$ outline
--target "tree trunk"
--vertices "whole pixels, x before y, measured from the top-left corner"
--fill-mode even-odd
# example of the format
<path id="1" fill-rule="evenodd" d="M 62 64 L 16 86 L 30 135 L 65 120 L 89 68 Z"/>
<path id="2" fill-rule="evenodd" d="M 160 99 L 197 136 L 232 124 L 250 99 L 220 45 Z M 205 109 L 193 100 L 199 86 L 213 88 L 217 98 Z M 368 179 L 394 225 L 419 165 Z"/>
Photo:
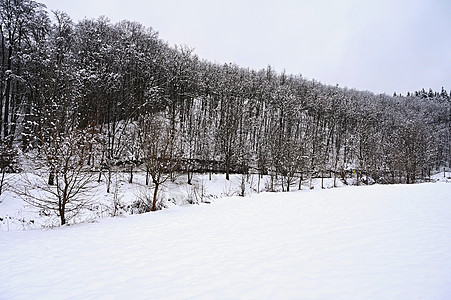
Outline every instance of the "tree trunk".
<path id="1" fill-rule="evenodd" d="M 191 170 L 188 168 L 187 173 L 187 184 L 192 185 L 192 183 L 193 173 L 189 171 Z"/>
<path id="2" fill-rule="evenodd" d="M 48 182 L 48 186 L 49 185 L 53 186 L 54 184 L 54 172 L 52 169 L 49 174 Z"/>
<path id="3" fill-rule="evenodd" d="M 108 171 L 107 187 L 107 193 L 110 193 L 111 180 L 112 174 L 111 168 L 109 168 Z"/>
<path id="4" fill-rule="evenodd" d="M 59 210 L 61 226 L 65 225 L 66 224 L 65 211 L 65 201 L 64 198 L 61 204 L 60 202 Z"/>
<path id="5" fill-rule="evenodd" d="M 9 115 L 10 95 L 10 79 L 7 79 L 6 81 L 5 96 L 4 108 L 3 125 L 3 136 L 6 142 L 7 140 L 8 142 L 9 134 L 8 129 L 9 119 Z"/>
<path id="6" fill-rule="evenodd" d="M 60 213 L 60 218 L 61 226 L 62 226 L 66 224 L 65 213 L 64 214 L 64 209 L 62 209 Z"/>
<path id="7" fill-rule="evenodd" d="M 6 172 L 6 168 L 3 168 L 0 181 L 0 196 L 2 193 L 3 186 L 5 174 Z"/>
<path id="8" fill-rule="evenodd" d="M 260 191 L 260 182 L 261 178 L 260 174 L 258 174 L 258 178 L 257 189 L 257 193 L 261 192 Z"/>
<path id="9" fill-rule="evenodd" d="M 226 180 L 230 180 L 230 177 L 229 174 L 230 176 L 229 172 L 230 174 L 229 165 L 227 162 L 226 167 Z"/>
<path id="10" fill-rule="evenodd" d="M 155 187 L 153 196 L 152 209 L 150 210 L 155 211 L 156 211 L 157 197 L 158 190 L 159 186 L 159 183 L 155 183 Z"/>
<path id="11" fill-rule="evenodd" d="M 271 179 L 271 187 L 270 188 L 271 192 L 274 192 L 274 175 L 272 174 L 270 175 Z"/>
<path id="12" fill-rule="evenodd" d="M 303 176 L 301 172 L 299 183 L 299 185 L 298 189 L 301 190 L 302 190 L 302 186 Z"/>
<path id="13" fill-rule="evenodd" d="M 9 119 L 9 111 L 11 92 L 11 78 L 6 78 L 5 90 L 4 95 L 5 98 L 4 103 L 3 127 L 3 136 L 5 140 L 7 140 L 9 133 L 8 129 Z M 12 62 L 12 46 L 9 46 L 8 52 L 7 63 L 7 70 L 11 70 Z"/>

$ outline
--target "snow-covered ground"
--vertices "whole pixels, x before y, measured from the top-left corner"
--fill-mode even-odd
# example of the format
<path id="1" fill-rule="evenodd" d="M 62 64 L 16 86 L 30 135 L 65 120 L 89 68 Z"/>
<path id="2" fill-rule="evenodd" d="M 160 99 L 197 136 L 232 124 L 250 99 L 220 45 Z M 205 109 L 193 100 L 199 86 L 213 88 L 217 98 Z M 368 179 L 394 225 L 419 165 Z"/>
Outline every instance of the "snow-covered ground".
<path id="1" fill-rule="evenodd" d="M 147 214 L 103 219 L 95 223 L 87 223 L 48 230 L 0 231 L 0 299 L 304 299 L 451 299 L 451 184 L 443 182 L 412 185 L 384 185 L 308 190 L 286 193 L 255 193 L 249 197 L 233 197 L 213 199 L 213 203 L 189 206 L 173 206 L 169 209 Z"/>

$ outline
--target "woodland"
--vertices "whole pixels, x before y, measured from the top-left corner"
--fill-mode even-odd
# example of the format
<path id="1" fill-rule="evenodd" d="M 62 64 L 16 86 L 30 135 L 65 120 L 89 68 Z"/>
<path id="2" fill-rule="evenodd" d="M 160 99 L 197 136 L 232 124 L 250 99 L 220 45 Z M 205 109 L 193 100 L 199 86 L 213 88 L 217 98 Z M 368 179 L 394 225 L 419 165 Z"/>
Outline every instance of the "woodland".
<path id="1" fill-rule="evenodd" d="M 451 161 L 451 99 L 448 90 L 435 91 L 427 88 L 401 95 L 380 94 L 324 84 L 319 81 L 274 70 L 271 66 L 258 70 L 241 67 L 232 63 L 222 64 L 210 62 L 199 57 L 188 46 L 171 46 L 160 38 L 157 31 L 132 21 L 113 23 L 107 18 L 85 19 L 76 23 L 63 11 L 48 12 L 45 6 L 33 0 L 0 0 L 0 165 L 2 186 L 6 173 L 37 172 L 45 175 L 48 192 L 55 194 L 64 225 L 64 205 L 79 198 L 87 182 L 99 180 L 111 181 L 113 171 L 128 172 L 132 183 L 134 171 L 140 170 L 146 173 L 146 182 L 155 192 L 152 210 L 156 209 L 156 197 L 160 185 L 180 174 L 185 174 L 189 185 L 195 173 L 224 173 L 227 179 L 233 173 L 266 175 L 280 182 L 284 191 L 300 188 L 296 183 L 311 178 L 326 177 L 345 182 L 354 177 L 357 184 L 391 184 L 427 181 L 433 171 L 449 168 Z M 45 205 L 41 199 L 29 194 L 28 201 Z M 33 168 L 24 164 L 25 158 L 32 158 Z"/>

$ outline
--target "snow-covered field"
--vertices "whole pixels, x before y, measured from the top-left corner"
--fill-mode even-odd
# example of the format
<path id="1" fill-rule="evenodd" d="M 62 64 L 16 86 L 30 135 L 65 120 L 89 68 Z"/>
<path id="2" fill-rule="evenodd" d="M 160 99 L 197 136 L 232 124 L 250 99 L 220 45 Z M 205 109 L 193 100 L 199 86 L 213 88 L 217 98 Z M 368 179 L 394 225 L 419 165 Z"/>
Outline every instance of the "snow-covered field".
<path id="1" fill-rule="evenodd" d="M 142 215 L 103 219 L 96 223 L 88 223 L 48 230 L 0 231 L 0 299 L 304 299 L 451 299 L 451 184 L 442 182 L 412 185 L 381 185 L 283 193 L 255 193 L 249 197 L 234 197 L 215 199 L 213 203 L 190 206 L 174 206 L 169 209 Z"/>

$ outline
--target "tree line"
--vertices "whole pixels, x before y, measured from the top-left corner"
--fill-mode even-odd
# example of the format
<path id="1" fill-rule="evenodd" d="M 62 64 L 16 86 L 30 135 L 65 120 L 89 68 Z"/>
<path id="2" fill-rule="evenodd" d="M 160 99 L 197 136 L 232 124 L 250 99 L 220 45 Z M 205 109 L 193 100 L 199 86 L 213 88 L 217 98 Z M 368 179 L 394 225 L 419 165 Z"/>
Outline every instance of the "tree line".
<path id="1" fill-rule="evenodd" d="M 451 97 L 444 88 L 439 92 L 421 90 L 403 95 L 386 95 L 328 85 L 296 75 L 277 72 L 270 67 L 255 71 L 232 64 L 220 64 L 202 60 L 188 47 L 172 46 L 160 39 L 156 31 L 130 20 L 112 23 L 105 17 L 83 20 L 75 24 L 66 13 L 58 11 L 48 13 L 44 5 L 32 0 L 0 0 L 0 92 L 0 165 L 2 173 L 20 170 L 17 157 L 31 152 L 42 161 L 48 176 L 48 183 L 52 185 L 70 172 L 77 173 L 80 167 L 103 174 L 109 183 L 113 168 L 120 167 L 130 172 L 132 182 L 134 169 L 140 167 L 146 171 L 148 184 L 153 183 L 155 188 L 176 173 L 186 173 L 190 184 L 193 172 L 223 172 L 228 179 L 231 173 L 256 173 L 280 180 L 284 190 L 290 190 L 296 182 L 315 177 L 331 177 L 345 181 L 352 175 L 358 182 L 409 183 L 429 177 L 432 170 L 451 165 Z"/>

